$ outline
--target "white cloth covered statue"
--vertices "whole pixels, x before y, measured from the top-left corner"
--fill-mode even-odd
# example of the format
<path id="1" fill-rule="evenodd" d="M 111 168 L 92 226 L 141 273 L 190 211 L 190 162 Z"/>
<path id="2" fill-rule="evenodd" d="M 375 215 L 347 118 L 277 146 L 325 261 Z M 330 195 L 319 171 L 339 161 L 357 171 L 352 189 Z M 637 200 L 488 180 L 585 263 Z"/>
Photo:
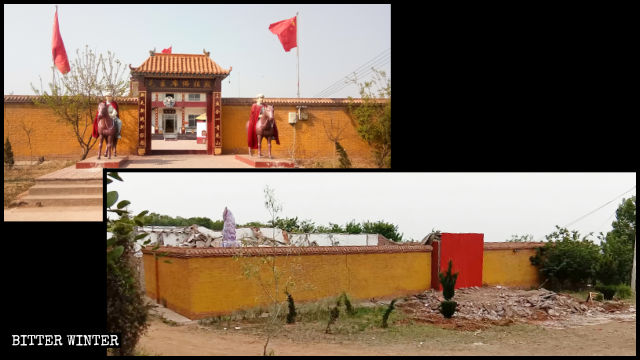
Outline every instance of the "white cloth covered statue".
<path id="1" fill-rule="evenodd" d="M 239 243 L 236 238 L 236 225 L 234 217 L 230 210 L 225 207 L 223 214 L 223 219 L 224 223 L 223 228 L 223 236 L 222 247 L 232 247 L 239 246 Z"/>

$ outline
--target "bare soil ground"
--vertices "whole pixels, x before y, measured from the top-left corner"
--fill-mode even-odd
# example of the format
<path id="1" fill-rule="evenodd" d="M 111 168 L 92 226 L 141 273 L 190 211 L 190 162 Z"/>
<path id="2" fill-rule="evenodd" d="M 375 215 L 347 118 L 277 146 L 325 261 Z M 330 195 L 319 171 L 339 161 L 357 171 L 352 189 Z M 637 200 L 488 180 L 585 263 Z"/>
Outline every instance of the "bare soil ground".
<path id="1" fill-rule="evenodd" d="M 50 161 L 46 161 L 40 164 L 36 162 L 20 161 L 16 161 L 16 165 L 10 168 L 5 165 L 4 170 L 4 208 L 7 208 L 12 201 L 20 194 L 26 191 L 35 184 L 35 179 L 41 176 L 67 167 L 73 165 L 76 161 L 66 160 L 54 160 Z"/>
<path id="2" fill-rule="evenodd" d="M 456 291 L 455 300 L 462 304 L 463 309 L 451 319 L 445 319 L 439 314 L 431 313 L 430 300 L 438 294 L 425 293 L 406 298 L 398 303 L 398 309 L 392 313 L 389 329 L 381 329 L 376 321 L 385 308 L 380 306 L 352 318 L 342 314 L 329 334 L 325 334 L 326 321 L 299 321 L 295 324 L 281 326 L 272 336 L 268 348 L 276 355 L 536 355 L 636 355 L 636 337 L 635 304 L 629 301 L 587 303 L 567 295 L 535 290 L 530 291 L 500 288 L 482 288 Z M 139 353 L 149 355 L 262 355 L 266 336 L 263 325 L 257 320 L 225 320 L 214 325 L 196 322 L 186 325 L 179 325 L 153 316 L 148 330 L 138 344 Z M 361 309 L 368 304 L 360 304 Z"/>
<path id="3" fill-rule="evenodd" d="M 276 355 L 477 355 L 636 355 L 636 321 L 612 321 L 606 323 L 566 329 L 553 329 L 532 325 L 495 326 L 488 329 L 472 332 L 448 330 L 418 339 L 376 342 L 376 336 L 371 334 L 370 341 L 354 341 L 344 340 L 339 336 L 318 332 L 315 340 L 300 342 L 282 336 L 271 340 L 267 349 L 273 350 Z M 157 319 L 153 319 L 147 332 L 141 339 L 138 346 L 139 352 L 149 355 L 262 355 L 265 337 L 244 333 L 233 328 L 226 330 L 212 329 L 197 325 L 170 326 Z M 287 331 L 295 331 L 295 324 Z"/>

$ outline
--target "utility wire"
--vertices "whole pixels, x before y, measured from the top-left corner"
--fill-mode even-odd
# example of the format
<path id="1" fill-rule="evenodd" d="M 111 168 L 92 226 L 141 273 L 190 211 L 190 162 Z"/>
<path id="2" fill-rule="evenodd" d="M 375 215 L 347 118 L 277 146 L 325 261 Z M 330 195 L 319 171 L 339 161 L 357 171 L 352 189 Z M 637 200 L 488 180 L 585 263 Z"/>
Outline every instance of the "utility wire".
<path id="1" fill-rule="evenodd" d="M 327 97 L 340 91 L 346 87 L 352 85 L 354 85 L 350 82 L 345 82 L 343 85 L 338 88 L 337 88 L 330 92 L 323 94 L 325 95 L 322 95 Z M 359 78 L 362 79 L 366 79 L 373 73 L 373 69 L 369 69 L 369 70 L 361 74 L 359 74 Z M 389 63 L 389 61 L 387 61 L 378 65 L 379 66 L 381 67 Z"/>
<path id="2" fill-rule="evenodd" d="M 321 96 L 327 94 L 334 93 L 336 88 L 339 87 L 343 88 L 345 86 L 350 84 L 349 80 L 349 76 L 353 74 L 359 75 L 362 77 L 363 74 L 358 74 L 359 69 L 358 69 L 343 78 L 329 87 L 317 94 L 317 96 Z M 379 67 L 389 62 L 390 60 L 390 54 L 389 56 L 381 58 L 377 60 L 373 63 L 369 65 L 368 69 L 363 69 L 363 73 L 371 72 L 371 68 L 377 66 Z"/>
<path id="3" fill-rule="evenodd" d="M 350 84 L 349 77 L 352 74 L 360 75 L 361 77 L 363 76 L 356 71 L 345 77 L 324 90 L 317 95 L 322 96 L 328 94 L 336 92 L 336 88 L 344 88 L 345 86 Z M 370 72 L 372 67 L 381 66 L 390 61 L 390 57 L 382 58 L 371 64 L 369 68 L 362 71 L 365 73 Z"/>
<path id="4" fill-rule="evenodd" d="M 388 55 L 387 52 L 391 50 L 389 48 L 384 51 L 362 65 L 355 70 L 351 72 L 346 76 L 335 82 L 323 90 L 319 92 L 316 96 L 316 97 L 325 92 L 338 85 L 342 84 L 345 79 L 348 79 L 348 76 L 355 72 L 355 73 L 371 66 L 371 64 L 380 61 L 380 60 L 390 56 L 390 52 Z"/>
<path id="5" fill-rule="evenodd" d="M 594 210 L 580 217 L 565 225 L 564 228 L 567 228 L 568 226 L 573 224 L 577 222 L 594 213 L 612 202 L 618 199 L 618 198 L 636 188 L 635 184 L 633 187 L 617 196 L 611 200 L 600 206 Z M 541 238 L 539 238 L 538 242 L 544 240 L 544 236 Z"/>
<path id="6" fill-rule="evenodd" d="M 383 58 L 390 55 L 390 52 L 388 55 L 387 53 L 390 49 L 390 48 L 377 55 L 366 63 L 350 73 L 356 72 L 368 67 L 370 63 L 377 61 L 382 57 Z M 330 87 L 336 84 L 340 84 L 342 81 L 342 79 L 340 79 L 330 86 Z"/>
<path id="7" fill-rule="evenodd" d="M 621 194 L 615 197 L 615 198 L 600 206 L 594 210 L 586 214 L 571 222 L 564 226 L 565 228 L 592 214 L 607 205 L 616 200 L 623 195 L 627 193 L 636 188 L 635 184 L 633 187 Z"/>

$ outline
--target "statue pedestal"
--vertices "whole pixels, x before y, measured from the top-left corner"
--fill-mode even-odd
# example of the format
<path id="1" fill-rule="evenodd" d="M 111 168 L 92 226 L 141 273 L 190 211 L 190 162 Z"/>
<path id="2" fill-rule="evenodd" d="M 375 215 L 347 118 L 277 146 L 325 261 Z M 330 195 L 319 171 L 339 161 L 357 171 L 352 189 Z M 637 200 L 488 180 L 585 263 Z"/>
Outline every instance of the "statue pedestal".
<path id="1" fill-rule="evenodd" d="M 80 161 L 76 163 L 76 169 L 101 168 L 120 168 L 122 164 L 128 160 L 128 156 L 119 155 L 118 157 L 113 157 L 113 155 L 111 159 L 103 156 L 99 161 L 96 156 Z"/>
<path id="2" fill-rule="evenodd" d="M 268 157 L 263 157 L 244 155 L 235 155 L 235 159 L 247 164 L 253 167 L 258 168 L 294 168 L 295 164 L 293 161 L 289 160 L 276 159 L 276 158 L 269 159 Z"/>

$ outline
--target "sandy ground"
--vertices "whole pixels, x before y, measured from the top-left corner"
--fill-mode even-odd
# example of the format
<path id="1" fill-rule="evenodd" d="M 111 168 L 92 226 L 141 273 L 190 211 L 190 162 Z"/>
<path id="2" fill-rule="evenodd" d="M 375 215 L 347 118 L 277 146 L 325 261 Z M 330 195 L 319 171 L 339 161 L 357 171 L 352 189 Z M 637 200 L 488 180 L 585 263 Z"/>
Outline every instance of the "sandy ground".
<path id="1" fill-rule="evenodd" d="M 4 221 L 99 221 L 103 221 L 103 207 L 99 206 L 68 206 L 64 207 L 26 207 L 4 208 Z"/>
<path id="2" fill-rule="evenodd" d="M 287 339 L 279 338 L 271 340 L 268 348 L 273 349 L 276 355 L 386 355 L 390 356 L 413 355 L 593 355 L 636 355 L 636 321 L 612 321 L 607 323 L 564 329 L 552 329 L 531 326 L 536 331 L 512 334 L 509 326 L 497 327 L 497 335 L 489 337 L 478 337 L 478 341 L 443 346 L 436 338 L 410 343 L 392 343 L 381 345 L 361 344 L 352 342 L 326 341 L 319 341 L 311 343 L 297 343 Z M 154 317 L 147 332 L 141 339 L 138 346 L 143 353 L 150 355 L 262 355 L 265 338 L 247 334 L 235 333 L 231 329 L 226 331 L 208 328 L 195 324 L 176 326 L 168 325 Z"/>

